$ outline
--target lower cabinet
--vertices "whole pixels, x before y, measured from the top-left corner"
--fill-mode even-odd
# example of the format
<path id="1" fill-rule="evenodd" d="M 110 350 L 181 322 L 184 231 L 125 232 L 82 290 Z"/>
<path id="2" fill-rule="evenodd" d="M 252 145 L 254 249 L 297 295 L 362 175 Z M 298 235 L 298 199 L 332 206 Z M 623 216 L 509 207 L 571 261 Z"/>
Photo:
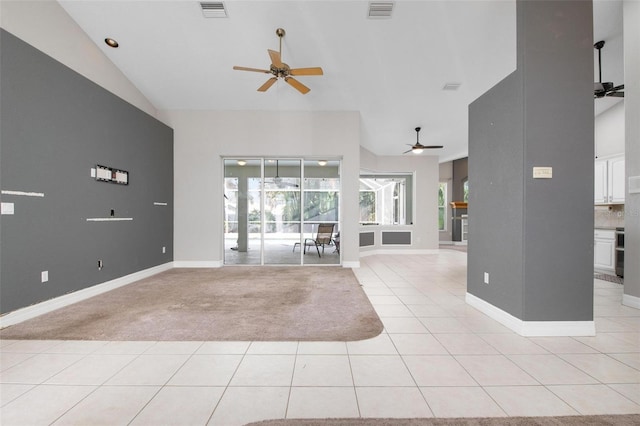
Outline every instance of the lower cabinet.
<path id="1" fill-rule="evenodd" d="M 605 272 L 615 273 L 615 230 L 596 229 L 594 233 L 594 269 Z"/>

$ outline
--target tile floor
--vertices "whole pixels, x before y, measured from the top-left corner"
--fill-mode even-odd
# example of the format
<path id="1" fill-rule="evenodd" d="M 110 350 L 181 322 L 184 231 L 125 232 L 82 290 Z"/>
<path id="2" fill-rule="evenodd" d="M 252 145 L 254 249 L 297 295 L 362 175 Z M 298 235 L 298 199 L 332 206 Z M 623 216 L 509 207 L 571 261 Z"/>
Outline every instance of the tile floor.
<path id="1" fill-rule="evenodd" d="M 237 425 L 268 418 L 343 417 L 402 417 L 517 416 L 640 413 L 640 310 L 621 306 L 621 285 L 595 279 L 595 306 L 597 337 L 521 337 L 465 304 L 466 280 L 466 253 L 443 249 L 436 255 L 371 256 L 362 259 L 362 266 L 355 272 L 385 325 L 385 332 L 370 340 L 354 342 L 206 342 L 0 341 L 0 424 L 5 425 L 159 425 Z"/>

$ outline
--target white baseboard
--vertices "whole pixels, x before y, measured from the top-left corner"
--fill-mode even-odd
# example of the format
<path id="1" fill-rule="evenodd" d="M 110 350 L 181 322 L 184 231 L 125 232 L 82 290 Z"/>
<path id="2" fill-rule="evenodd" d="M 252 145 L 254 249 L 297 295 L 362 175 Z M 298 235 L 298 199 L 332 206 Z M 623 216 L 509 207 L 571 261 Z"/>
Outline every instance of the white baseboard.
<path id="1" fill-rule="evenodd" d="M 360 251 L 360 257 L 365 257 L 375 255 L 403 255 L 426 254 L 440 254 L 439 249 L 404 249 L 401 248 L 397 249 L 374 249 L 372 250 Z"/>
<path id="2" fill-rule="evenodd" d="M 633 296 L 628 294 L 623 294 L 622 304 L 626 306 L 631 307 L 636 309 L 640 309 L 640 297 Z"/>
<path id="3" fill-rule="evenodd" d="M 223 266 L 223 261 L 174 261 L 173 264 L 175 268 L 219 268 Z"/>
<path id="4" fill-rule="evenodd" d="M 360 262 L 358 261 L 343 261 L 341 265 L 345 268 L 360 268 Z"/>
<path id="5" fill-rule="evenodd" d="M 477 297 L 467 292 L 465 299 L 467 303 L 520 335 L 527 337 L 556 336 L 595 336 L 595 321 L 524 321 Z"/>
<path id="6" fill-rule="evenodd" d="M 155 275 L 173 268 L 173 262 L 169 262 L 164 264 L 153 267 L 83 289 L 26 307 L 14 311 L 0 317 L 0 328 L 4 328 L 72 304 L 106 292 L 129 284 L 136 281 Z"/>

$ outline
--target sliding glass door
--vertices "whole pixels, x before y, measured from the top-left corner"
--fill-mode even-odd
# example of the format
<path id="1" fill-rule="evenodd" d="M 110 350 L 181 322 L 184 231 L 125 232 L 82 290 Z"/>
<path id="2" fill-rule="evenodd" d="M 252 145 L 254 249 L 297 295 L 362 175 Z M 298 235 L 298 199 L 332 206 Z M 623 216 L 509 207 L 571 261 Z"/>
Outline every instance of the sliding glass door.
<path id="1" fill-rule="evenodd" d="M 308 160 L 285 158 L 266 158 L 260 159 L 237 158 L 224 160 L 224 264 L 229 265 L 289 265 L 312 264 L 340 264 L 339 233 L 340 161 Z"/>

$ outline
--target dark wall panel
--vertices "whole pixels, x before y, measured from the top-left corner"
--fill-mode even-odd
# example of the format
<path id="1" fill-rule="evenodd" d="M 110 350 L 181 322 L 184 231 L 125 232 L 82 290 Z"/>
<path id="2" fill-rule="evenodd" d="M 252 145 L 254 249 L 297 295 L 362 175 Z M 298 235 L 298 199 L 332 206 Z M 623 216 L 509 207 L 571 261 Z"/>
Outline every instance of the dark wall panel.
<path id="1" fill-rule="evenodd" d="M 0 183 L 3 190 L 45 193 L 43 198 L 2 194 L 2 201 L 14 203 L 15 215 L 1 215 L 0 312 L 6 312 L 168 262 L 173 261 L 173 130 L 160 122 L 2 29 L 0 34 L 1 52 L 0 72 L 1 98 Z M 90 169 L 97 164 L 128 170 L 131 184 L 125 186 L 97 181 L 90 177 Z M 88 222 L 86 218 L 109 217 L 113 208 L 116 217 L 132 217 L 133 221 L 113 222 Z M 49 282 L 41 283 L 41 271 L 49 271 Z M 105 262 L 102 271 L 97 268 L 97 260 Z M 154 202 L 168 203 L 157 207 Z"/>
<path id="2" fill-rule="evenodd" d="M 359 245 L 360 247 L 373 246 L 375 243 L 375 236 L 374 232 L 360 232 L 359 237 Z"/>
<path id="3" fill-rule="evenodd" d="M 411 245 L 411 235 L 412 235 L 410 231 L 382 231 L 382 245 Z"/>

